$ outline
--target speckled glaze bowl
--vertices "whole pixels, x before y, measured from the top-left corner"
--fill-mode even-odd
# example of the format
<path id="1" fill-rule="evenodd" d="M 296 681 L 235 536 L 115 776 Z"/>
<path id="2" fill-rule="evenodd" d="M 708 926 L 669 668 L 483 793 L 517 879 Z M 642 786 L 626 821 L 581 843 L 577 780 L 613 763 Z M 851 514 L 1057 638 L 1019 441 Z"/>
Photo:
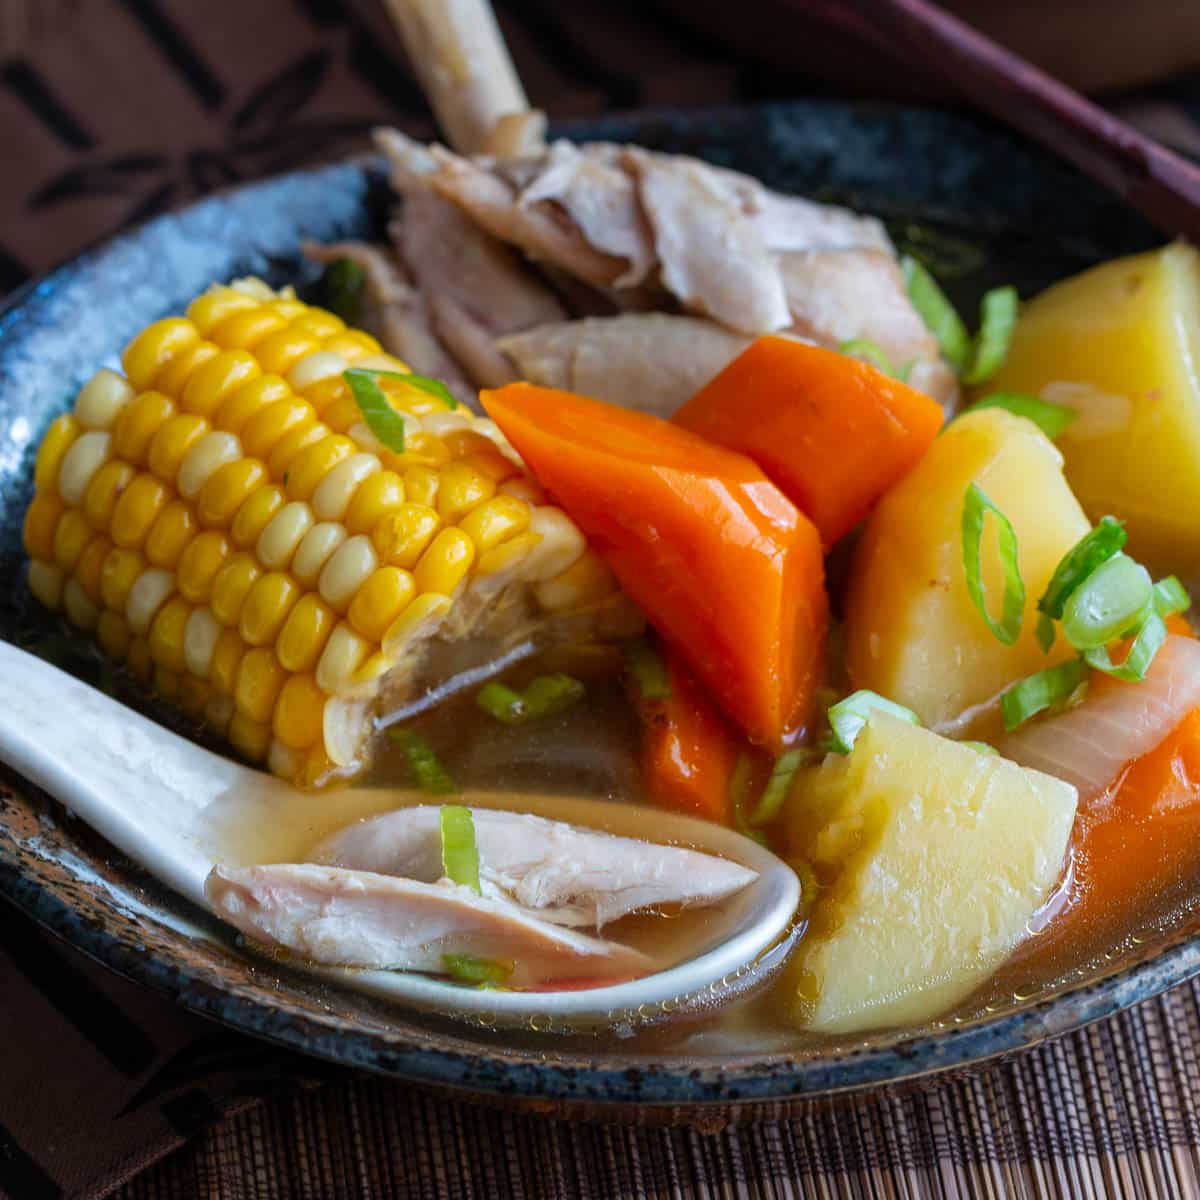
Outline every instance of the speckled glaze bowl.
<path id="1" fill-rule="evenodd" d="M 219 925 L 162 888 L 28 783 L 0 769 L 0 893 L 73 945 L 121 973 L 167 994 L 192 1011 L 327 1060 L 568 1113 L 703 1121 L 779 1114 L 800 1098 L 911 1079 L 1005 1054 L 1117 1011 L 1200 972 L 1200 940 L 1194 927 L 1142 942 L 1037 1001 L 1009 995 L 943 1027 L 794 1051 L 774 1044 L 753 1055 L 663 1056 L 633 1038 L 627 1051 L 601 1053 L 584 1038 L 509 1035 L 408 1012 L 323 986 L 286 968 L 242 955 Z M 962 304 L 996 281 L 1016 281 L 1025 292 L 1103 257 L 1145 247 L 1154 237 L 1134 216 L 1079 177 L 996 130 L 945 113 L 813 102 L 707 113 L 653 113 L 565 130 L 574 137 L 628 140 L 699 155 L 757 174 L 772 185 L 850 204 L 885 217 L 899 243 L 937 256 Z M 101 669 L 89 652 L 25 600 L 20 530 L 31 487 L 33 451 L 43 430 L 95 368 L 114 361 L 122 344 L 145 323 L 176 310 L 211 281 L 253 272 L 278 283 L 305 278 L 300 241 L 367 235 L 381 228 L 389 200 L 371 164 L 352 164 L 300 173 L 222 195 L 142 227 L 81 258 L 10 299 L 0 320 L 0 637 L 28 645 L 51 639 L 85 678 Z M 127 700 L 169 724 L 172 716 L 118 680 Z"/>

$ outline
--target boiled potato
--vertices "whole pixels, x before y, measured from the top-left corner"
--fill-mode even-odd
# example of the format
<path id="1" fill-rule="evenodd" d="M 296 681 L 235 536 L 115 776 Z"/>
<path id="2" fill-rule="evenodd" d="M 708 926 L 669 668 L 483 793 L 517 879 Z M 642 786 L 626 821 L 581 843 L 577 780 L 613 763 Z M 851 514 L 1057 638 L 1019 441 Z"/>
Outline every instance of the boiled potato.
<path id="1" fill-rule="evenodd" d="M 791 852 L 809 862 L 822 883 L 807 936 L 790 966 L 796 1018 L 816 1031 L 841 1034 L 928 1021 L 969 995 L 1013 949 L 1060 877 L 1076 807 L 1076 791 L 1070 785 L 877 712 L 872 716 L 847 758 L 830 757 L 795 788 L 788 805 L 788 835 Z"/>
<path id="2" fill-rule="evenodd" d="M 1075 407 L 1081 415 L 1057 440 L 1065 456 L 1067 479 L 1092 520 L 1108 512 L 1127 521 L 1131 554 L 1159 571 L 1200 568 L 1200 253 L 1180 242 L 1157 251 L 1109 262 L 1052 287 L 1023 306 L 1005 367 L 982 391 L 1023 391 Z"/>
<path id="3" fill-rule="evenodd" d="M 938 438 L 917 467 L 888 494 L 868 520 L 850 574 L 845 628 L 847 668 L 853 687 L 871 689 L 914 710 L 929 727 L 951 720 L 971 706 L 987 701 L 1016 680 L 1070 656 L 1071 649 L 1061 637 L 1048 656 L 1035 641 L 1036 604 L 1060 559 L 1091 527 L 1063 477 L 1061 455 L 1032 422 L 999 409 L 986 409 L 960 417 Z M 961 515 L 965 493 L 975 481 L 1012 524 L 1018 540 L 1018 559 L 1027 594 L 1021 634 L 1011 647 L 995 637 L 968 596 L 962 553 Z M 1003 591 L 1002 566 L 996 547 L 994 517 L 987 518 L 983 543 L 983 575 L 990 613 L 1000 613 Z"/>

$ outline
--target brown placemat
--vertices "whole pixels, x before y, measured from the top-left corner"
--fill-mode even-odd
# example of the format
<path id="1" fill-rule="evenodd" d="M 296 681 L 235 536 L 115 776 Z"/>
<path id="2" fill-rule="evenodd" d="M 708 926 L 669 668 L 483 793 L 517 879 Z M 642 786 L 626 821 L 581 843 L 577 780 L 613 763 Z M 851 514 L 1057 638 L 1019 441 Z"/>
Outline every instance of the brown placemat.
<path id="1" fill-rule="evenodd" d="M 110 975 L 40 932 L 24 916 L 0 907 L 0 1194 L 26 1200 L 111 1194 L 127 1198 L 393 1196 L 401 1197 L 828 1196 L 1200 1196 L 1200 989 L 1189 985 L 1109 1021 L 974 1075 L 909 1091 L 814 1103 L 793 1119 L 711 1132 L 572 1124 L 445 1099 L 403 1084 L 358 1076 L 228 1033 Z M 361 149 L 367 129 L 382 120 L 429 133 L 425 108 L 373 0 L 0 0 L 0 285 L 0 294 L 118 228 L 221 185 Z M 795 89 L 795 78 L 732 57 L 729 47 L 698 35 L 643 0 L 586 5 L 550 0 L 498 0 L 502 24 L 533 100 L 562 118 L 645 104 L 709 104 Z M 1135 102 L 1148 125 L 1185 148 L 1200 145 L 1200 87 L 1193 82 L 1171 97 L 1151 92 Z"/>

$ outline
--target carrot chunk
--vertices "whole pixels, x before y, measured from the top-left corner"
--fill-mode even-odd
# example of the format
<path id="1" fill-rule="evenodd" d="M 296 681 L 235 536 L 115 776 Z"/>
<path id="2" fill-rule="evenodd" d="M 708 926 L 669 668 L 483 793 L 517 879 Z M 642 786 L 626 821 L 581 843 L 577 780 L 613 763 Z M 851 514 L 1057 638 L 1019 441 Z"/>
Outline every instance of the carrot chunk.
<path id="1" fill-rule="evenodd" d="M 481 393 L 482 402 L 547 492 L 567 511 L 609 565 L 624 590 L 749 739 L 779 751 L 799 738 L 810 719 L 823 662 L 828 613 L 820 539 L 814 527 L 751 461 L 659 419 L 569 393 L 520 383 Z"/>
<path id="2" fill-rule="evenodd" d="M 680 409 L 673 421 L 713 442 L 751 457 L 795 504 L 814 522 L 827 549 L 858 523 L 882 495 L 917 463 L 940 429 L 944 413 L 933 399 L 859 360 L 789 338 L 768 335 L 758 339 Z"/>

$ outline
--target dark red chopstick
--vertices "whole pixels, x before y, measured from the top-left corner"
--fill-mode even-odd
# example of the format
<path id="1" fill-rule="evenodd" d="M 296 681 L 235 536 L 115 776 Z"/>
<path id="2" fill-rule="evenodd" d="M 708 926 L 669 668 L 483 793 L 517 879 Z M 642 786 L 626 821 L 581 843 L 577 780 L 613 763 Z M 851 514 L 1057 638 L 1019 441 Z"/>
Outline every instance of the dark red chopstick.
<path id="1" fill-rule="evenodd" d="M 790 0 L 791 5 L 887 48 L 900 59 L 918 64 L 923 73 L 937 76 L 974 105 L 1056 153 L 1126 201 L 1164 231 L 1200 242 L 1200 167 L 1149 138 L 1041 70 L 927 0 Z"/>

